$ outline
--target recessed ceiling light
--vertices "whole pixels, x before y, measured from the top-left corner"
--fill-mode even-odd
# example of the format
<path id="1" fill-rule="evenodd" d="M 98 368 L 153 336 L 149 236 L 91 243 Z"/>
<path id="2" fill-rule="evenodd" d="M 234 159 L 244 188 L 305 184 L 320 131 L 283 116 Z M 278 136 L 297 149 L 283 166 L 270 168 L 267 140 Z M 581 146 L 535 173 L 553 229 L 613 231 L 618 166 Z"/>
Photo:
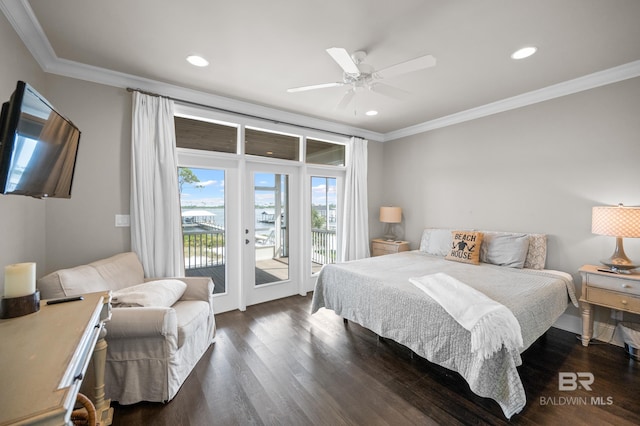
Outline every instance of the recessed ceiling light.
<path id="1" fill-rule="evenodd" d="M 200 56 L 196 55 L 191 55 L 186 58 L 186 59 L 189 63 L 195 66 L 201 67 L 205 67 L 209 65 L 209 62 L 204 58 Z"/>
<path id="2" fill-rule="evenodd" d="M 374 116 L 378 114 L 378 111 L 372 110 L 371 110 L 364 113 L 368 116 Z"/>
<path id="3" fill-rule="evenodd" d="M 536 53 L 537 49 L 536 47 L 532 46 L 528 46 L 520 49 L 511 54 L 511 58 L 517 60 L 526 58 Z"/>

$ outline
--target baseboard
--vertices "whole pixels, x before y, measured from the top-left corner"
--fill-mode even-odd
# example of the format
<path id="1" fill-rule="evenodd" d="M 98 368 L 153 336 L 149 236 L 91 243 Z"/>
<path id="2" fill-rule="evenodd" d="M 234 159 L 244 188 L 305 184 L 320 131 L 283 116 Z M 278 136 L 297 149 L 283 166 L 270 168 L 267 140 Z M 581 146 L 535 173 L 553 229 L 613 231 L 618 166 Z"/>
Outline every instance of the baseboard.
<path id="1" fill-rule="evenodd" d="M 593 340 L 597 340 L 606 343 L 612 344 L 617 346 L 624 347 L 624 343 L 618 333 L 615 333 L 617 323 L 613 324 L 604 322 L 594 321 L 594 335 Z M 565 313 L 554 323 L 553 327 L 580 335 L 582 334 L 582 318 Z"/>

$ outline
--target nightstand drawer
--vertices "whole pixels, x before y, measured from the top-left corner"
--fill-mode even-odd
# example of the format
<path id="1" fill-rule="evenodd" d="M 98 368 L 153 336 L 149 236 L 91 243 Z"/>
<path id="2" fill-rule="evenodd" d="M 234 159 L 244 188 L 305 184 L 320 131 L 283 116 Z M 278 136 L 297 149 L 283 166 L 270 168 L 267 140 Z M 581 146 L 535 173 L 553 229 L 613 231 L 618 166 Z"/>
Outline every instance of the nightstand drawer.
<path id="1" fill-rule="evenodd" d="M 376 256 L 387 255 L 409 250 L 409 242 L 405 241 L 390 241 L 382 239 L 373 239 L 371 242 L 371 255 Z"/>
<path id="2" fill-rule="evenodd" d="M 629 295 L 623 293 L 613 292 L 595 287 L 586 287 L 586 301 L 604 305 L 617 309 L 629 311 L 640 312 L 640 298 Z"/>
<path id="3" fill-rule="evenodd" d="M 372 251 L 372 256 L 377 256 L 391 254 L 399 252 L 394 248 L 390 248 L 386 246 L 374 245 Z"/>
<path id="4" fill-rule="evenodd" d="M 618 275 L 606 276 L 602 275 L 588 274 L 586 280 L 588 285 L 592 287 L 596 287 L 630 294 L 640 296 L 640 281 L 624 279 L 624 276 Z"/>

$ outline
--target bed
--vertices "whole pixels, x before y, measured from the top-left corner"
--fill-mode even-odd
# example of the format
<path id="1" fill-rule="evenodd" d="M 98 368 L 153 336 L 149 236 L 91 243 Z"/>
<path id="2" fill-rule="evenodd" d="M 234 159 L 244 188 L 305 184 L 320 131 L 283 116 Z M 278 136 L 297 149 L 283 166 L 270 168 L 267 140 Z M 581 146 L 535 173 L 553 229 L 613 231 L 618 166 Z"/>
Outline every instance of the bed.
<path id="1" fill-rule="evenodd" d="M 453 261 L 445 257 L 452 247 L 453 232 L 447 229 L 425 229 L 418 250 L 336 264 L 325 265 L 318 276 L 312 300 L 312 314 L 323 308 L 333 310 L 337 315 L 366 327 L 382 337 L 391 339 L 409 348 L 417 354 L 436 364 L 457 372 L 465 379 L 475 394 L 495 400 L 500 406 L 506 418 L 520 412 L 526 404 L 525 392 L 516 367 L 522 364 L 520 354 L 549 329 L 571 303 L 578 306 L 572 277 L 566 273 L 544 269 L 546 254 L 546 237 L 542 234 L 527 234 L 484 232 L 480 263 L 472 264 Z M 471 352 L 471 333 L 460 325 L 441 305 L 409 280 L 414 277 L 429 276 L 438 273 L 443 273 L 482 293 L 494 301 L 505 306 L 512 312 L 520 326 L 522 338 L 522 347 L 515 349 L 502 348 L 484 359 Z"/>

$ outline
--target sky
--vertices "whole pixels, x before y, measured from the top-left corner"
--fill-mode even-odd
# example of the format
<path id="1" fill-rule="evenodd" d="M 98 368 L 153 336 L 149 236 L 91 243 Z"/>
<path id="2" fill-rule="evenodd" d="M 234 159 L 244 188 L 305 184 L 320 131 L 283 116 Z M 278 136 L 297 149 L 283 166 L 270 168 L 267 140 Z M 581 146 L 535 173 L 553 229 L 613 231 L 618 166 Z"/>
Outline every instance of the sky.
<path id="1" fill-rule="evenodd" d="M 185 183 L 182 188 L 181 201 L 181 206 L 211 207 L 224 205 L 224 198 L 225 178 L 223 170 L 211 169 L 191 168 L 192 172 L 197 176 L 200 182 L 193 184 Z M 317 204 L 324 205 L 327 200 L 331 204 L 336 204 L 336 182 L 335 178 L 330 178 L 329 182 L 328 193 L 325 178 L 312 177 L 311 181 L 312 185 L 312 196 L 313 204 Z M 271 173 L 255 173 L 255 186 L 274 186 L 275 175 Z M 273 191 L 256 191 L 256 203 L 262 205 L 275 205 Z"/>

